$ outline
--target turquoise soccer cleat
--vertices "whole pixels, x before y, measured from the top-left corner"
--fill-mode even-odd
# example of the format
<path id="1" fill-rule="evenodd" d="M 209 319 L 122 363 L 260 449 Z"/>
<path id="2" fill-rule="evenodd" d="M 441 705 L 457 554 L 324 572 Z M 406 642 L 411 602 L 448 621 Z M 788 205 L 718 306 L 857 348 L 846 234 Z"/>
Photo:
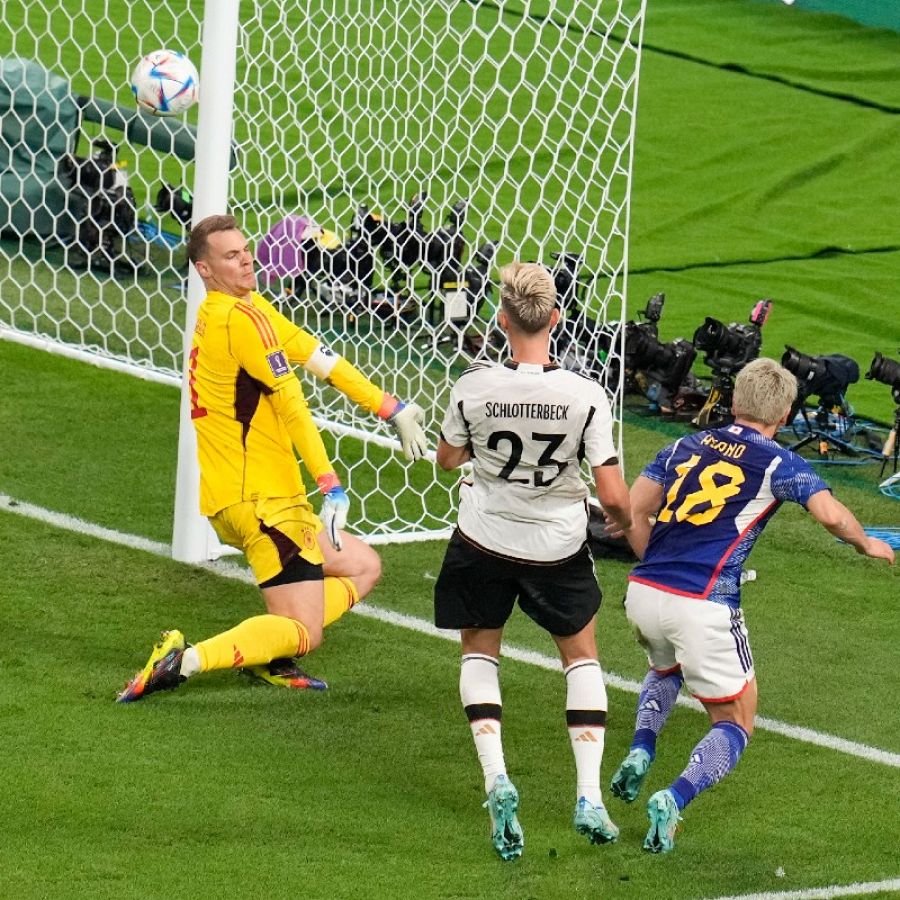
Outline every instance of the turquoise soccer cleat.
<path id="1" fill-rule="evenodd" d="M 181 660 L 186 646 L 185 638 L 179 630 L 162 631 L 161 640 L 155 645 L 146 665 L 126 685 L 122 692 L 117 695 L 116 702 L 124 703 L 133 702 L 157 691 L 174 689 L 186 680 L 180 673 Z"/>
<path id="2" fill-rule="evenodd" d="M 518 792 L 506 775 L 500 774 L 496 779 L 483 805 L 488 809 L 491 817 L 492 835 L 492 842 L 497 852 L 503 860 L 512 860 L 521 856 L 524 848 L 524 835 L 516 814 L 519 802 Z"/>
<path id="3" fill-rule="evenodd" d="M 603 844 L 615 842 L 619 835 L 619 829 L 612 821 L 607 811 L 603 805 L 595 805 L 589 802 L 584 796 L 577 801 L 574 817 L 574 826 L 577 833 L 587 836 L 591 844 Z"/>
<path id="4" fill-rule="evenodd" d="M 628 803 L 633 802 L 638 795 L 650 767 L 652 761 L 648 752 L 639 748 L 631 750 L 614 775 L 611 782 L 611 790 L 613 794 Z"/>
<path id="5" fill-rule="evenodd" d="M 671 851 L 674 847 L 674 839 L 676 830 L 681 817 L 671 791 L 667 789 L 656 792 L 650 797 L 647 807 L 648 817 L 650 821 L 650 827 L 643 843 L 643 849 L 655 853 L 665 853 Z"/>

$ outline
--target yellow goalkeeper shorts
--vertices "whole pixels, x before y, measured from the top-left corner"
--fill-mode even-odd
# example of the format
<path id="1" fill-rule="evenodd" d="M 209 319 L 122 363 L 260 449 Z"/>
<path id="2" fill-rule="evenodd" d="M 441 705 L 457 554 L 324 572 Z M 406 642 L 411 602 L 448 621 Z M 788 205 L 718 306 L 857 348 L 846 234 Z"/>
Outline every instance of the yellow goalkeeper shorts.
<path id="1" fill-rule="evenodd" d="M 321 565 L 324 560 L 317 539 L 318 532 L 323 526 L 304 495 L 283 498 L 265 498 L 237 503 L 220 511 L 209 519 L 220 540 L 244 552 L 257 580 L 261 584 L 275 577 L 292 560 L 299 556 L 313 565 Z"/>

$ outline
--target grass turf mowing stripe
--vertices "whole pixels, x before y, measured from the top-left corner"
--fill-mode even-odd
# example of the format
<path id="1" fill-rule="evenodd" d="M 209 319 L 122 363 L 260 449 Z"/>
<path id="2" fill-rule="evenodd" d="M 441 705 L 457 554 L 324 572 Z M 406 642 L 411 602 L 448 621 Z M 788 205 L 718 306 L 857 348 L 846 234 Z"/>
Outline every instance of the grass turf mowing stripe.
<path id="1" fill-rule="evenodd" d="M 4 493 L 0 493 L 0 508 L 67 530 L 168 558 L 172 557 L 170 545 L 103 527 L 66 514 L 53 511 L 15 499 Z M 758 716 L 755 721 L 756 727 L 802 742 L 819 746 L 892 767 L 900 768 L 900 754 L 776 720 Z M 410 630 L 456 642 L 460 640 L 457 632 L 438 629 L 429 621 L 365 603 L 354 607 L 353 612 Z M 559 659 L 533 651 L 504 644 L 502 648 L 502 656 L 551 671 L 561 671 Z M 195 565 L 221 576 L 255 585 L 255 580 L 248 569 L 226 561 L 217 561 Z M 641 684 L 605 670 L 604 675 L 607 686 L 638 695 Z M 702 712 L 703 706 L 692 698 L 679 696 L 679 704 Z"/>
<path id="2" fill-rule="evenodd" d="M 847 885 L 834 885 L 822 888 L 806 889 L 801 889 L 779 892 L 766 892 L 713 898 L 713 900 L 831 900 L 831 898 L 859 896 L 868 895 L 892 891 L 900 891 L 900 877 L 877 882 L 852 883 Z"/>

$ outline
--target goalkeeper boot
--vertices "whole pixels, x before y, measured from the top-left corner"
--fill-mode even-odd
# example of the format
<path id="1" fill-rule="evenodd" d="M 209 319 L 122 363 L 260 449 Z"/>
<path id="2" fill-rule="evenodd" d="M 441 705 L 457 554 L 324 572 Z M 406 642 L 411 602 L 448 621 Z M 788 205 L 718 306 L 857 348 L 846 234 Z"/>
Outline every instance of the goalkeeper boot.
<path id="1" fill-rule="evenodd" d="M 517 791 L 506 775 L 502 774 L 497 776 L 484 804 L 489 811 L 491 819 L 492 843 L 502 860 L 514 860 L 522 855 L 524 844 L 523 832 L 517 817 L 519 799 Z"/>
<path id="2" fill-rule="evenodd" d="M 133 702 L 157 691 L 174 689 L 187 679 L 180 674 L 181 661 L 186 645 L 185 638 L 179 630 L 162 631 L 161 639 L 155 646 L 145 666 L 131 679 L 117 696 L 116 702 Z"/>
<path id="3" fill-rule="evenodd" d="M 311 676 L 299 668 L 295 660 L 290 658 L 278 658 L 266 664 L 247 667 L 241 670 L 246 674 L 270 684 L 297 690 L 327 690 L 327 683 Z"/>
<path id="4" fill-rule="evenodd" d="M 574 827 L 578 833 L 586 836 L 592 844 L 602 844 L 615 842 L 619 835 L 619 829 L 612 821 L 607 811 L 603 805 L 594 805 L 584 797 L 580 797 L 577 803 L 574 818 Z"/>
<path id="5" fill-rule="evenodd" d="M 671 791 L 667 789 L 656 792 L 650 797 L 647 807 L 648 817 L 650 821 L 650 827 L 643 843 L 643 849 L 655 853 L 665 853 L 671 851 L 674 847 L 674 839 L 678 823 L 681 819 L 678 808 Z"/>
<path id="6" fill-rule="evenodd" d="M 631 750 L 614 775 L 611 782 L 611 790 L 614 795 L 629 803 L 635 800 L 647 775 L 652 761 L 648 752 L 640 747 Z"/>

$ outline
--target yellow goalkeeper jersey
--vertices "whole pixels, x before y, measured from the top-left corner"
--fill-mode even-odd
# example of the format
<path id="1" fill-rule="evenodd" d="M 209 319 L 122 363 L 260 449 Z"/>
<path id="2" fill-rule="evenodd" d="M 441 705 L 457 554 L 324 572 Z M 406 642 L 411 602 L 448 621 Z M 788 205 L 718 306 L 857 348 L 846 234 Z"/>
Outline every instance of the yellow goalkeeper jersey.
<path id="1" fill-rule="evenodd" d="M 299 364 L 328 381 L 361 406 L 386 418 L 397 402 L 346 361 L 329 351 L 313 336 L 292 323 L 256 292 L 246 301 L 211 290 L 199 308 L 188 365 L 191 414 L 197 433 L 200 474 L 200 512 L 210 517 L 229 505 L 261 497 L 287 497 L 306 493 L 293 450 L 294 446 L 315 480 L 334 472 L 291 363 Z"/>

